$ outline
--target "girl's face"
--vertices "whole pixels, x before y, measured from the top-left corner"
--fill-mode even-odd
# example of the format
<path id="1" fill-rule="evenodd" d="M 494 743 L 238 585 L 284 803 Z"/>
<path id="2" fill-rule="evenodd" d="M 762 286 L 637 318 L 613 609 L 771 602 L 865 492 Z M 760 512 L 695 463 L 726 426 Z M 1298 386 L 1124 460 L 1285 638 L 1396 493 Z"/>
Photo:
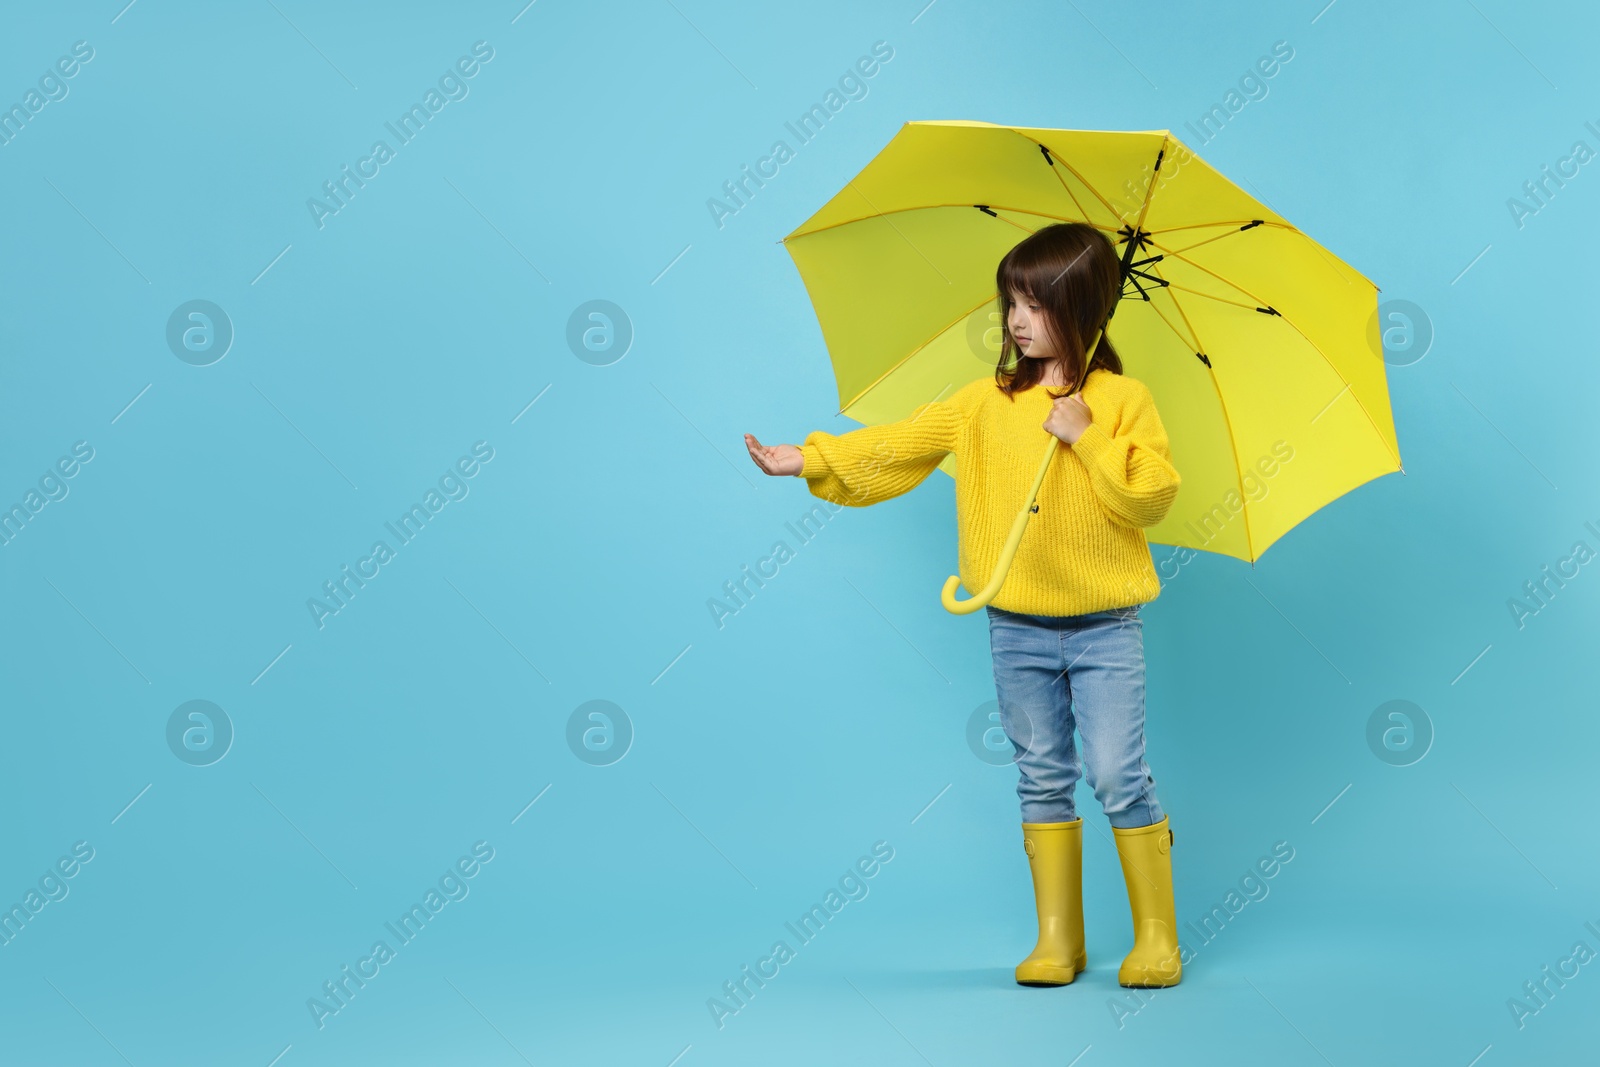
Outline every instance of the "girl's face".
<path id="1" fill-rule="evenodd" d="M 1009 314 L 1008 329 L 1026 358 L 1053 358 L 1057 355 L 1050 335 L 1046 318 L 1039 304 L 1031 298 L 1017 290 L 1012 290 L 1012 306 Z"/>

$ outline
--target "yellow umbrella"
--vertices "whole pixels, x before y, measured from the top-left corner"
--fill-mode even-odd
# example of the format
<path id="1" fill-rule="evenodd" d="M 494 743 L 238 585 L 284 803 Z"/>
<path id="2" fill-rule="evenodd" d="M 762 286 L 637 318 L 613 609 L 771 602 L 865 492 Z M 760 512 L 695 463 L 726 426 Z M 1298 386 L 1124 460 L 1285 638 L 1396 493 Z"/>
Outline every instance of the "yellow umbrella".
<path id="1" fill-rule="evenodd" d="M 1168 131 L 1087 131 L 1016 127 L 969 121 L 909 121 L 860 173 L 784 241 L 807 287 L 833 364 L 842 413 L 868 425 L 905 419 L 915 407 L 993 371 L 1001 348 L 995 268 L 1006 252 L 1035 230 L 1055 222 L 1083 221 L 1107 233 L 1122 254 L 1124 288 L 1111 323 L 1125 372 L 1148 386 L 1161 414 L 1182 486 L 1166 517 L 1146 533 L 1151 541 L 1255 560 L 1302 519 L 1369 480 L 1401 468 L 1379 335 L 1376 285 L 1201 160 Z M 1032 500 L 1018 501 L 1019 515 L 988 587 L 967 602 L 954 601 L 955 576 L 947 581 L 941 601 L 951 612 L 975 611 L 998 591 L 1030 513 Z M 1033 485 L 1035 495 L 1060 442 L 1041 429 L 1044 457 Z M 954 478 L 953 455 L 939 467 Z"/>

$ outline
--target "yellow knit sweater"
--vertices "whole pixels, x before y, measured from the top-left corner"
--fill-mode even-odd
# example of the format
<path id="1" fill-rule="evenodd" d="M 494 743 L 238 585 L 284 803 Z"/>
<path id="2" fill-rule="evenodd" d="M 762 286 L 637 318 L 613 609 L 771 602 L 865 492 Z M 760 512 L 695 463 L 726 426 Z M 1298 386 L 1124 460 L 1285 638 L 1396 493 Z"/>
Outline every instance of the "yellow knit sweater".
<path id="1" fill-rule="evenodd" d="M 1034 615 L 1078 615 L 1149 602 L 1161 591 L 1144 530 L 1164 518 L 1182 482 L 1170 458 L 1168 439 L 1147 386 L 1136 379 L 1097 368 L 1090 373 L 1081 394 L 1093 420 L 1074 445 L 1062 444 L 1042 483 L 1033 513 L 1002 587 L 990 604 L 999 609 Z M 956 454 L 956 493 L 960 580 L 968 596 L 988 584 L 1007 536 L 1033 482 L 1048 434 L 1042 427 L 1053 403 L 1044 386 L 1036 386 L 1009 399 L 986 377 L 969 383 L 944 400 L 919 405 L 907 419 L 835 435 L 815 430 L 802 443 L 803 476 L 812 495 L 840 505 L 865 506 L 901 495 L 922 482 L 949 452 Z"/>

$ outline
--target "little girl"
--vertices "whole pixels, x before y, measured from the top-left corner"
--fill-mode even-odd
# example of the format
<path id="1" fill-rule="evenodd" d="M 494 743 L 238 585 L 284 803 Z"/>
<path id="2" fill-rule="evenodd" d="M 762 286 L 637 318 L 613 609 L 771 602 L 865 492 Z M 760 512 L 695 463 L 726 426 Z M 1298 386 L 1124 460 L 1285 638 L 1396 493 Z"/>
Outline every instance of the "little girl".
<path id="1" fill-rule="evenodd" d="M 1006 253 L 996 272 L 1004 344 L 994 373 L 967 384 L 945 399 L 921 404 L 904 420 L 836 435 L 816 430 L 800 445 L 766 446 L 745 434 L 752 460 L 768 474 L 804 476 L 811 494 L 841 505 L 865 506 L 901 495 L 922 482 L 950 452 L 955 455 L 960 581 L 969 592 L 984 588 L 1035 476 L 1041 427 L 1070 447 L 1051 463 L 1004 584 L 986 609 L 1001 723 L 1016 752 L 1024 847 L 1031 867 L 1039 931 L 1035 948 L 1014 970 L 1018 984 L 1064 986 L 1086 968 L 1081 889 L 1082 821 L 1075 813 L 1074 790 L 1081 773 L 1073 733 L 1080 734 L 1088 780 L 1112 828 L 1132 912 L 1135 943 L 1119 968 L 1119 984 L 1132 987 L 1171 987 L 1181 979 L 1170 864 L 1171 833 L 1144 756 L 1145 693 L 1141 606 L 1161 589 L 1144 531 L 1162 520 L 1181 485 L 1161 422 L 1147 386 L 1125 374 L 1109 337 L 1101 334 L 1086 378 L 1083 363 L 1098 330 L 1107 324 L 1122 282 L 1111 240 L 1087 223 L 1044 226 Z"/>

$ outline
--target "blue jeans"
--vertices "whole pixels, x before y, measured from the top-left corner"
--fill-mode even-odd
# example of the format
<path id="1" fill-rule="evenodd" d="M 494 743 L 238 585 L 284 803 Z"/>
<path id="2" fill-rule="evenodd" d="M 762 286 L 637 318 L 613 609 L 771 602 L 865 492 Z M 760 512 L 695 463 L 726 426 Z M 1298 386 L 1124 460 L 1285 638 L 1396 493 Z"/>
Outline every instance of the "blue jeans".
<path id="1" fill-rule="evenodd" d="M 1081 736 L 1087 778 L 1111 825 L 1120 828 L 1146 827 L 1163 819 L 1151 772 L 1145 761 L 1145 666 L 1139 605 L 1073 616 L 1027 615 L 987 606 L 994 673 L 1002 727 L 1015 750 L 1020 779 L 1017 787 L 1023 822 L 1053 823 L 1076 820 L 1074 789 L 1081 774 L 1074 738 L 1074 726 Z"/>

